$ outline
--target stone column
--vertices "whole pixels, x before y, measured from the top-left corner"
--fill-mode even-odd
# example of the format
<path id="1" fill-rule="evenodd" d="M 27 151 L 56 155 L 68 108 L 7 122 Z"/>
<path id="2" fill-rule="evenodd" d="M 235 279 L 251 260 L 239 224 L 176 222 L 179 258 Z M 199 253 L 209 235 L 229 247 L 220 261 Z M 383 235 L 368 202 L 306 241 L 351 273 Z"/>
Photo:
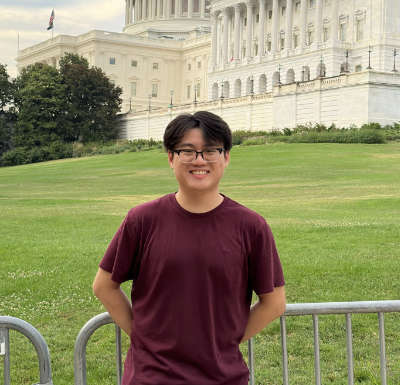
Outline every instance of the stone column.
<path id="1" fill-rule="evenodd" d="M 331 7 L 332 5 L 332 26 L 331 35 L 332 33 L 331 40 L 332 44 L 336 44 L 338 40 L 338 26 L 339 22 L 338 17 L 338 0 L 332 0 Z"/>
<path id="2" fill-rule="evenodd" d="M 264 54 L 265 49 L 264 48 L 264 44 L 265 40 L 264 36 L 265 32 L 265 0 L 260 0 L 259 19 L 259 30 L 258 39 L 259 55 L 260 59 Z"/>
<path id="3" fill-rule="evenodd" d="M 182 12 L 182 0 L 175 0 L 175 18 L 177 18 L 181 16 Z"/>
<path id="4" fill-rule="evenodd" d="M 247 27 L 246 48 L 246 57 L 249 61 L 252 57 L 251 53 L 253 34 L 253 12 L 254 4 L 250 2 L 246 2 L 247 10 Z"/>
<path id="5" fill-rule="evenodd" d="M 193 0 L 188 0 L 188 4 L 187 17 L 190 18 L 192 17 L 193 11 Z"/>
<path id="6" fill-rule="evenodd" d="M 133 11 L 135 8 L 135 0 L 131 0 L 131 9 L 129 13 L 130 22 L 133 23 L 134 21 L 134 11 Z"/>
<path id="7" fill-rule="evenodd" d="M 218 39 L 217 41 L 218 35 L 217 37 L 218 20 L 218 16 L 216 12 L 215 12 L 211 14 L 212 26 L 212 55 L 211 62 L 212 70 L 213 72 L 215 68 L 217 63 L 217 45 Z"/>
<path id="8" fill-rule="evenodd" d="M 316 20 L 316 41 L 317 45 L 320 45 L 322 42 L 322 29 L 323 23 L 322 16 L 323 4 L 323 0 L 315 0 L 317 1 Z"/>
<path id="9" fill-rule="evenodd" d="M 147 1 L 149 0 L 142 0 L 142 20 L 146 19 L 147 17 L 146 13 L 147 11 Z"/>
<path id="10" fill-rule="evenodd" d="M 302 48 L 306 46 L 306 45 L 307 39 L 306 41 L 307 34 L 306 36 L 307 30 L 307 0 L 301 0 L 300 22 L 300 47 Z"/>
<path id="11" fill-rule="evenodd" d="M 229 31 L 228 26 L 229 16 L 228 12 L 228 8 L 223 9 L 223 28 L 224 28 L 223 32 L 223 36 L 222 55 L 223 65 L 225 65 L 228 61 L 228 33 Z"/>
<path id="12" fill-rule="evenodd" d="M 152 19 L 155 20 L 156 18 L 156 11 L 157 7 L 156 4 L 158 0 L 152 0 L 151 3 L 151 9 L 152 7 L 151 11 Z"/>
<path id="13" fill-rule="evenodd" d="M 279 13 L 278 0 L 273 0 L 272 17 L 272 23 L 271 44 L 271 52 L 273 53 L 277 52 L 278 44 L 278 38 L 279 18 Z"/>
<path id="14" fill-rule="evenodd" d="M 126 4 L 125 13 L 125 25 L 128 25 L 129 23 L 129 12 L 130 4 L 130 0 L 125 0 Z"/>
<path id="15" fill-rule="evenodd" d="M 285 42 L 285 48 L 288 50 L 292 49 L 292 38 L 293 18 L 293 0 L 287 0 L 286 15 L 286 21 Z"/>
<path id="16" fill-rule="evenodd" d="M 205 17 L 205 0 L 199 0 L 199 1 L 200 17 L 203 18 Z"/>
<path id="17" fill-rule="evenodd" d="M 234 34 L 234 58 L 235 60 L 239 60 L 240 56 L 240 4 L 235 4 L 234 9 L 234 21 L 235 19 L 234 26 L 235 29 Z"/>
<path id="18" fill-rule="evenodd" d="M 168 19 L 170 17 L 171 9 L 171 0 L 164 0 L 164 15 L 163 13 L 164 19 Z"/>

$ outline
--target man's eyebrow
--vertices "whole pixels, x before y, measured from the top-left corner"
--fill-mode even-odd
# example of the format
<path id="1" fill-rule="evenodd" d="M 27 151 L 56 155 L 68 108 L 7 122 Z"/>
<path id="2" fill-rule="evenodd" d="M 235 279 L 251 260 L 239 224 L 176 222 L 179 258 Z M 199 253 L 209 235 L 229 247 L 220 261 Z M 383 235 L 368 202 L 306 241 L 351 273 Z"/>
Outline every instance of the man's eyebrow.
<path id="1" fill-rule="evenodd" d="M 204 147 L 220 147 L 223 145 L 215 143 L 208 142 L 210 143 L 205 143 Z M 180 143 L 176 146 L 181 147 L 188 147 L 195 148 L 195 146 L 191 143 Z"/>

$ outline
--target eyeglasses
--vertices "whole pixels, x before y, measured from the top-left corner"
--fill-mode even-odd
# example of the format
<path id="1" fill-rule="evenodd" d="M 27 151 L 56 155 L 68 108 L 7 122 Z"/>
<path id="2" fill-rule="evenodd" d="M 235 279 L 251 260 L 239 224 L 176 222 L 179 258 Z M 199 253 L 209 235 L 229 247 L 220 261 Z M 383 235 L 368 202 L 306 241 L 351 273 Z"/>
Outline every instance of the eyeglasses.
<path id="1" fill-rule="evenodd" d="M 217 148 L 215 149 L 209 149 L 201 151 L 190 150 L 190 149 L 175 150 L 171 151 L 175 153 L 178 155 L 180 161 L 184 163 L 190 163 L 197 159 L 197 158 L 200 153 L 204 161 L 206 161 L 210 163 L 215 162 L 217 162 L 221 154 L 224 150 L 223 148 Z"/>

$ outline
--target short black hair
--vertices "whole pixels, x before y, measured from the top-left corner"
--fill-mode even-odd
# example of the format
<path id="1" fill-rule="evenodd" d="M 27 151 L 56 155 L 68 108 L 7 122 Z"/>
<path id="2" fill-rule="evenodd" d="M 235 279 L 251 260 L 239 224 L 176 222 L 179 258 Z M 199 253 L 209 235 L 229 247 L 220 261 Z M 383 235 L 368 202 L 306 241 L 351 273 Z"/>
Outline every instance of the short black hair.
<path id="1" fill-rule="evenodd" d="M 198 111 L 193 114 L 181 114 L 171 121 L 166 128 L 163 140 L 164 146 L 167 151 L 173 151 L 181 140 L 187 131 L 191 129 L 197 128 L 201 130 L 204 136 L 205 141 L 212 143 L 222 143 L 225 151 L 229 151 L 232 147 L 232 133 L 227 123 L 217 115 L 207 111 Z"/>

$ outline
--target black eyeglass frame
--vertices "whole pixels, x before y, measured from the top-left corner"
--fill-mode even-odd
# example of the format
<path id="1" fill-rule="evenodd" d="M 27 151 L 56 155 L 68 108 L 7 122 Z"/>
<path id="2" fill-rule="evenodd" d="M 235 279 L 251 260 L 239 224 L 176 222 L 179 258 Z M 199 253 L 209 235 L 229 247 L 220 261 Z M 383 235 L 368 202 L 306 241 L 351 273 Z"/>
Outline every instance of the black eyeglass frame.
<path id="1" fill-rule="evenodd" d="M 170 151 L 177 154 L 180 161 L 181 161 L 184 163 L 190 163 L 197 159 L 198 155 L 201 154 L 202 159 L 207 162 L 210 163 L 214 163 L 218 161 L 219 160 L 212 161 L 206 160 L 204 157 L 204 152 L 210 151 L 214 151 L 215 150 L 219 152 L 219 156 L 220 155 L 226 150 L 223 148 L 217 148 L 213 149 L 206 150 L 200 151 L 198 151 L 190 149 L 172 150 Z M 195 155 L 193 160 L 192 158 L 192 160 L 188 162 L 182 161 L 180 157 L 180 153 L 184 151 L 191 152 Z"/>

